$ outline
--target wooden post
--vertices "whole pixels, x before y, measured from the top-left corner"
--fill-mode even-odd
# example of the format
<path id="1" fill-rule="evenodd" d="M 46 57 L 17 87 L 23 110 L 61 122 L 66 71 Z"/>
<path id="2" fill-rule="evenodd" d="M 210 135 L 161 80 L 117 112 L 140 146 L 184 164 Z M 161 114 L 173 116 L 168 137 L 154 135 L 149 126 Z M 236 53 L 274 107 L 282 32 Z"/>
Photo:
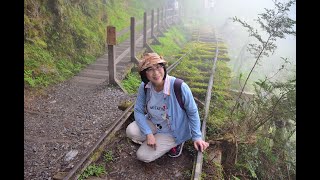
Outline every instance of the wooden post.
<path id="1" fill-rule="evenodd" d="M 165 7 L 164 10 L 164 23 L 167 24 L 167 12 Z"/>
<path id="2" fill-rule="evenodd" d="M 130 25 L 131 29 L 130 27 L 131 33 L 131 37 L 130 35 L 131 39 L 131 50 L 130 48 L 131 52 L 131 62 L 135 62 L 135 18 L 133 17 L 131 17 L 131 27 Z"/>
<path id="3" fill-rule="evenodd" d="M 160 29 L 160 12 L 158 7 L 157 9 L 157 30 L 159 33 Z"/>
<path id="4" fill-rule="evenodd" d="M 159 36 L 165 37 L 163 36 L 165 36 L 162 30 L 163 28 L 164 30 L 163 15 L 163 8 L 161 8 L 161 13 L 159 8 L 158 7 L 158 30 Z M 161 18 L 161 24 L 160 21 L 160 16 Z"/>
<path id="5" fill-rule="evenodd" d="M 108 61 L 109 79 L 109 84 L 117 85 L 116 80 L 116 73 L 115 58 L 115 54 L 116 36 L 116 28 L 113 26 L 108 26 L 107 29 L 107 35 L 108 53 Z"/>
<path id="6" fill-rule="evenodd" d="M 168 16 L 167 18 L 168 12 L 169 11 L 165 8 L 164 7 L 164 12 L 165 18 L 164 16 L 165 29 L 168 29 L 169 27 L 169 25 L 167 20 Z"/>
<path id="7" fill-rule="evenodd" d="M 165 14 L 165 9 L 163 6 L 162 11 L 162 20 L 161 25 L 162 23 L 161 27 L 164 33 L 166 31 L 165 20 L 165 16 L 164 18 Z"/>
<path id="8" fill-rule="evenodd" d="M 154 35 L 154 9 L 152 9 L 151 14 L 151 37 L 155 36 Z"/>
<path id="9" fill-rule="evenodd" d="M 178 11 L 179 23 L 182 22 L 182 12 L 181 7 L 180 5 Z"/>
<path id="10" fill-rule="evenodd" d="M 183 7 L 181 5 L 179 8 L 179 15 L 181 19 L 183 16 Z"/>
<path id="11" fill-rule="evenodd" d="M 154 43 L 157 44 L 161 44 L 159 40 L 157 39 L 154 33 L 154 23 L 155 25 L 154 20 L 154 9 L 152 9 L 151 25 L 151 38 L 155 39 L 154 40 L 153 44 Z"/>
<path id="12" fill-rule="evenodd" d="M 164 14 L 164 8 L 162 8 L 161 15 L 161 23 L 162 29 L 164 26 L 164 16 L 163 18 Z"/>
<path id="13" fill-rule="evenodd" d="M 144 13 L 144 20 L 143 24 L 144 22 L 143 33 L 143 47 L 146 47 L 147 41 L 147 15 L 145 11 Z"/>

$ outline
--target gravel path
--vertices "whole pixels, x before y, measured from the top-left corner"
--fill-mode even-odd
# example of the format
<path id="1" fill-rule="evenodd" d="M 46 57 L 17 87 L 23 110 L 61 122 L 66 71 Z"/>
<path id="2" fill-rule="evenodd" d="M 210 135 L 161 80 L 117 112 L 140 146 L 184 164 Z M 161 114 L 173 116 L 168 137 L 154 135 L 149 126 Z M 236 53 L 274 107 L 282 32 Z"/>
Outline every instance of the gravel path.
<path id="1" fill-rule="evenodd" d="M 104 131 L 121 115 L 122 111 L 117 108 L 120 102 L 130 100 L 134 101 L 135 97 L 124 93 L 120 88 L 105 84 L 100 85 L 94 89 L 80 89 L 68 81 L 53 87 L 46 91 L 43 95 L 35 97 L 25 91 L 24 110 L 24 179 L 30 180 L 51 179 L 59 171 L 63 171 L 66 169 L 71 169 L 81 158 L 85 153 L 99 138 Z"/>

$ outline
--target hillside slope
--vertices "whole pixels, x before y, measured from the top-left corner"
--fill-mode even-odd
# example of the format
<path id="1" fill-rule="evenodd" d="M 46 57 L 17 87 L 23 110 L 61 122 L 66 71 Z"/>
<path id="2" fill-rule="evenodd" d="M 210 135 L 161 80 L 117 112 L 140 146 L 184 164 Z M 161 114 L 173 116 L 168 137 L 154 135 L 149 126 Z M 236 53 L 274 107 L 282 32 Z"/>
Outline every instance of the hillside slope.
<path id="1" fill-rule="evenodd" d="M 96 1 L 74 0 L 70 0 L 64 1 L 60 0 L 54 1 L 45 0 L 41 1 L 33 0 L 24 0 L 24 78 L 25 88 L 29 90 L 40 89 L 67 80 L 82 69 L 87 65 L 95 61 L 97 57 L 101 55 L 105 52 L 106 28 L 109 24 L 116 27 L 118 31 L 129 26 L 131 16 L 141 19 L 145 10 L 150 11 L 151 7 L 153 8 L 162 7 L 165 1 L 163 0 L 155 2 L 151 0 L 144 1 L 132 0 L 107 1 L 103 0 Z"/>

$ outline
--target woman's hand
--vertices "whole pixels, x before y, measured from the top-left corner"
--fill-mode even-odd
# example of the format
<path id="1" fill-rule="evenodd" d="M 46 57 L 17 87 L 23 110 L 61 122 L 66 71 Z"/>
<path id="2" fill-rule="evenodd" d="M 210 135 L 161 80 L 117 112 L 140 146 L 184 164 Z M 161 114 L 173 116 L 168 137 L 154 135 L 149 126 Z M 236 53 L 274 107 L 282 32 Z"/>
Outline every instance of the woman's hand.
<path id="1" fill-rule="evenodd" d="M 194 146 L 197 151 L 201 151 L 202 153 L 208 146 L 209 148 L 209 143 L 206 142 L 202 140 L 196 140 L 198 141 L 194 141 Z"/>
<path id="2" fill-rule="evenodd" d="M 147 137 L 147 145 L 150 146 L 156 150 L 156 140 L 153 134 L 148 134 Z"/>

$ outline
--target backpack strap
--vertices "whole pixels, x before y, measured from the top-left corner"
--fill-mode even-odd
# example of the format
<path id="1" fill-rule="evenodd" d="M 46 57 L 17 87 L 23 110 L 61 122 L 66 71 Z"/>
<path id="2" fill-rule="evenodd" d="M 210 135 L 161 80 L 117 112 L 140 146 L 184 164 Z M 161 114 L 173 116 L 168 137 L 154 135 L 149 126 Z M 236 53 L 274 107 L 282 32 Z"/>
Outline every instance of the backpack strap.
<path id="1" fill-rule="evenodd" d="M 181 108 L 185 111 L 184 105 L 182 101 L 181 86 L 183 82 L 183 80 L 178 78 L 176 78 L 174 82 L 174 90 L 176 97 L 177 100 Z"/>

